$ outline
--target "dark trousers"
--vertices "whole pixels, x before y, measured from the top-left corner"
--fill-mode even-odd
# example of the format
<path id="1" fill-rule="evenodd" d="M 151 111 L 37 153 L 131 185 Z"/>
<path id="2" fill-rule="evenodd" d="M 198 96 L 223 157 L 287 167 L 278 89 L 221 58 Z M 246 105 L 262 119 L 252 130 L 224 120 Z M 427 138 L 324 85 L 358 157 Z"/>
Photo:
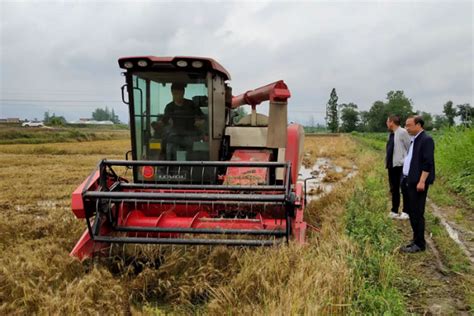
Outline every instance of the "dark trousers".
<path id="1" fill-rule="evenodd" d="M 401 182 L 402 190 L 407 198 L 407 212 L 410 217 L 410 222 L 413 232 L 413 242 L 421 248 L 425 250 L 426 244 L 424 236 L 425 224 L 425 220 L 424 216 L 426 200 L 429 185 L 425 185 L 425 190 L 419 193 L 416 188 L 417 183 L 408 183 L 407 179 L 403 177 Z"/>
<path id="2" fill-rule="evenodd" d="M 397 213 L 400 205 L 400 187 L 403 167 L 398 167 L 388 168 L 388 175 L 391 197 L 392 195 L 392 206 L 391 210 L 393 213 Z M 406 212 L 407 206 L 406 202 L 407 198 L 403 195 L 403 212 Z M 402 193 L 403 194 L 403 190 Z"/>

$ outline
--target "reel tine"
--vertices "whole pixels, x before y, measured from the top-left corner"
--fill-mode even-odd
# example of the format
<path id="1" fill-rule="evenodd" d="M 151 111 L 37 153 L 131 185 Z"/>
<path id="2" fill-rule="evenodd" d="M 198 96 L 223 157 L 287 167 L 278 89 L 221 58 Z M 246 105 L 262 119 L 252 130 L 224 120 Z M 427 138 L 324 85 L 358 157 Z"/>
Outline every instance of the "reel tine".
<path id="1" fill-rule="evenodd" d="M 201 177 L 201 185 L 205 184 L 204 183 L 204 172 L 205 168 L 203 167 L 202 166 Z"/>
<path id="2" fill-rule="evenodd" d="M 112 242 L 109 247 L 109 252 L 108 257 L 111 258 L 112 258 L 112 249 L 114 244 Z"/>
<path id="3" fill-rule="evenodd" d="M 213 175 L 216 176 L 217 176 L 217 166 L 214 167 L 214 171 Z M 203 169 L 204 169 L 204 168 L 203 167 Z"/>
<path id="4" fill-rule="evenodd" d="M 144 252 L 145 258 L 152 258 L 152 252 L 150 246 L 150 244 L 146 244 L 143 248 L 144 248 Z M 146 234 L 146 238 L 149 238 L 149 234 L 148 231 Z"/>
<path id="5" fill-rule="evenodd" d="M 120 210 L 123 210 L 119 212 L 117 212 L 123 216 L 120 218 L 120 221 L 123 221 L 123 217 L 124 213 L 123 215 L 124 211 L 123 213 L 124 205 L 124 201 L 121 202 Z M 117 220 L 118 222 L 118 217 Z"/>

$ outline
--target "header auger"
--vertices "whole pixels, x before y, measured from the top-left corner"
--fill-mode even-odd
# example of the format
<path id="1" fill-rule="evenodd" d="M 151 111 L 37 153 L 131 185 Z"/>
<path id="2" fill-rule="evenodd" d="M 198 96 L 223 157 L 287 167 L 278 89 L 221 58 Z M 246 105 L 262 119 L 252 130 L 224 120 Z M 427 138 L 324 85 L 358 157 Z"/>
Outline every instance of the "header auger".
<path id="1" fill-rule="evenodd" d="M 72 194 L 72 209 L 77 218 L 84 219 L 88 227 L 70 254 L 82 260 L 95 254 L 105 254 L 113 243 L 200 245 L 267 246 L 294 239 L 300 243 L 304 243 L 306 224 L 303 220 L 304 194 L 302 185 L 296 181 L 301 162 L 304 133 L 302 127 L 296 124 L 287 125 L 287 100 L 291 93 L 282 80 L 234 97 L 227 83 L 231 75 L 213 59 L 192 57 L 161 57 L 145 56 L 121 58 L 118 65 L 125 70 L 126 83 L 122 88 L 122 99 L 129 107 L 131 134 L 131 160 L 102 160 L 94 171 Z M 234 110 L 243 105 L 251 105 L 251 114 L 236 119 Z M 262 101 L 269 101 L 269 116 L 258 114 L 256 108 Z M 125 179 L 118 170 L 131 170 L 131 178 Z"/>

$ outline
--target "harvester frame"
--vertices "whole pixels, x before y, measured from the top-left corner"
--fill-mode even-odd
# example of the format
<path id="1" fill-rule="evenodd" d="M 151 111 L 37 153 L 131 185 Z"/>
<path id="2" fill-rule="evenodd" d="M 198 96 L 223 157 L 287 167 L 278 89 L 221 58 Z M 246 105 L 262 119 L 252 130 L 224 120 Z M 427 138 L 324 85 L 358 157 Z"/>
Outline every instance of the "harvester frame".
<path id="1" fill-rule="evenodd" d="M 297 182 L 298 169 L 301 163 L 303 134 L 301 126 L 294 124 L 287 126 L 287 99 L 291 96 L 287 87 L 282 80 L 232 98 L 230 87 L 225 83 L 231 77 L 224 68 L 212 59 L 191 57 L 166 58 L 148 56 L 121 58 L 118 64 L 126 70 L 126 83 L 122 88 L 122 99 L 130 108 L 132 143 L 132 160 L 102 160 L 88 178 L 72 194 L 72 209 L 76 217 L 85 219 L 87 228 L 70 254 L 82 260 L 97 253 L 104 254 L 112 243 L 202 245 L 263 246 L 273 245 L 284 239 L 287 243 L 292 237 L 300 243 L 304 242 L 306 224 L 303 220 L 304 200 L 303 185 Z M 197 142 L 194 136 L 191 146 L 172 152 L 169 148 L 175 148 L 171 138 L 173 125 L 157 136 L 152 135 L 152 120 L 162 120 L 155 104 L 165 97 L 169 78 L 187 81 L 192 88 L 208 89 L 208 96 L 196 96 L 197 103 L 206 97 L 209 123 Z M 252 113 L 235 124 L 232 120 L 232 110 L 246 104 L 251 105 Z M 256 113 L 256 106 L 266 100 L 270 100 L 270 114 L 267 118 Z M 114 168 L 132 169 L 133 181 L 120 177 Z M 205 157 L 201 160 L 187 160 L 192 156 Z M 235 234 L 238 238 L 225 238 Z M 224 238 L 211 237 L 222 234 Z M 180 141 L 190 134 L 183 134 Z M 124 92 L 128 91 L 128 102 Z M 208 238 L 194 238 L 204 235 Z M 156 115 L 152 115 L 154 105 Z M 192 68 L 187 65 L 200 65 Z"/>

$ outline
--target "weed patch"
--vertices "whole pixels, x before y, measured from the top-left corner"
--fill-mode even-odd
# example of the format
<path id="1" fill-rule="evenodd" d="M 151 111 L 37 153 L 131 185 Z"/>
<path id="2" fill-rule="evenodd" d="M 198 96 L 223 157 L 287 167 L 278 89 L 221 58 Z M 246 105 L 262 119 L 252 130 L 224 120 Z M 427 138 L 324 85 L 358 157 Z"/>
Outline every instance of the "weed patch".
<path id="1" fill-rule="evenodd" d="M 358 245 L 357 255 L 349 259 L 359 289 L 354 294 L 354 302 L 353 311 L 357 313 L 370 314 L 381 314 L 387 312 L 391 314 L 402 314 L 406 312 L 403 295 L 395 287 L 397 280 L 400 276 L 400 270 L 394 252 L 400 242 L 398 235 L 386 214 L 386 189 L 381 177 L 378 173 L 372 171 L 367 173 L 356 188 L 354 193 L 347 203 L 345 218 L 347 235 Z"/>
<path id="2" fill-rule="evenodd" d="M 474 208 L 474 160 L 472 156 L 474 145 L 474 129 L 458 127 L 459 128 L 444 129 L 435 135 L 436 152 L 435 158 L 439 174 L 450 189 L 466 198 L 471 208 Z"/>

